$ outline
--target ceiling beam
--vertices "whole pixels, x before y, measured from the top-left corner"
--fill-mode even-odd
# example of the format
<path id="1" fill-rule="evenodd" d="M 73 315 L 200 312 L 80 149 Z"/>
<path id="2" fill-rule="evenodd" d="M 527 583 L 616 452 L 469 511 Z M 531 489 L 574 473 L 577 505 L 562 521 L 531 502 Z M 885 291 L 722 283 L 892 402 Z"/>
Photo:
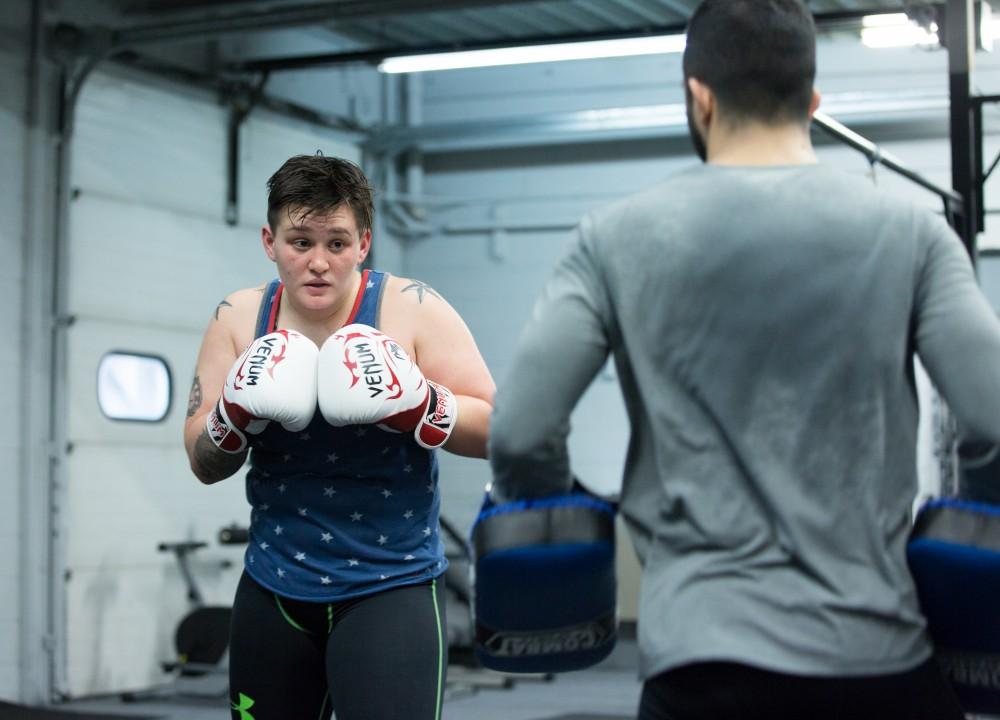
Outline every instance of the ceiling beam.
<path id="1" fill-rule="evenodd" d="M 210 18 L 181 20 L 172 22 L 117 28 L 112 31 L 112 43 L 115 48 L 132 47 L 156 43 L 188 41 L 238 32 L 296 27 L 321 23 L 325 24 L 375 18 L 508 5 L 537 3 L 544 0 L 336 0 L 316 4 L 281 7 L 264 11 L 214 16 Z"/>
<path id="2" fill-rule="evenodd" d="M 483 41 L 460 41 L 447 44 L 423 46 L 411 46 L 401 45 L 372 48 L 356 51 L 313 54 L 304 56 L 265 58 L 235 62 L 227 65 L 227 70 L 238 72 L 273 72 L 298 70 L 315 67 L 362 63 L 377 64 L 387 57 L 497 48 L 629 38 L 646 37 L 650 35 L 683 33 L 687 23 L 674 23 L 665 25 L 650 26 L 634 31 L 623 32 L 619 30 L 562 34 L 541 34 L 520 38 Z M 815 14 L 817 25 L 821 29 L 827 24 L 840 27 L 844 22 L 859 21 L 864 15 L 881 12 L 896 12 L 899 8 L 882 6 L 859 10 Z"/>

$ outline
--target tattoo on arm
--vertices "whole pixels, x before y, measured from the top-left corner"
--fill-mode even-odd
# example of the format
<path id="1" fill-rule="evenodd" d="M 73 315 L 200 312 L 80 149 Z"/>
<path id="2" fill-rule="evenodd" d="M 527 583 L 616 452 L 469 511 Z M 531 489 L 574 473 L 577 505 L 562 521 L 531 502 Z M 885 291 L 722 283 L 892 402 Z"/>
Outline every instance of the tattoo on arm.
<path id="1" fill-rule="evenodd" d="M 219 318 L 219 314 L 220 310 L 224 307 L 232 307 L 231 303 L 223 299 L 218 305 L 215 311 L 214 316 L 217 321 Z"/>
<path id="2" fill-rule="evenodd" d="M 247 453 L 232 454 L 224 453 L 214 444 L 205 429 L 196 441 L 193 455 L 198 471 L 199 478 L 204 482 L 215 482 L 229 477 L 239 470 L 246 460 Z"/>
<path id="3" fill-rule="evenodd" d="M 424 294 L 426 293 L 441 300 L 441 297 L 431 288 L 425 283 L 418 281 L 413 281 L 401 290 L 401 294 L 411 290 L 417 293 L 418 298 L 418 302 L 422 304 L 424 298 Z"/>
<path id="4" fill-rule="evenodd" d="M 193 416 L 201 406 L 203 398 L 200 377 L 196 374 L 193 381 L 189 396 L 187 415 L 188 419 Z"/>

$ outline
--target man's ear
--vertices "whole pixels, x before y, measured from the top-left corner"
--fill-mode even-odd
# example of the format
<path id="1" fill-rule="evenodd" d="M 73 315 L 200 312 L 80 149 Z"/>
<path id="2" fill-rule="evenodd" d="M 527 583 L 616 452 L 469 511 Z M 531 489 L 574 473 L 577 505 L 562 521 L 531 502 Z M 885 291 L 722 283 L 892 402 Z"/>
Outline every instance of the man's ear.
<path id="1" fill-rule="evenodd" d="M 266 254 L 271 261 L 276 261 L 275 250 L 275 238 L 269 225 L 265 224 L 261 230 L 261 237 L 263 246 Z"/>
<path id="2" fill-rule="evenodd" d="M 692 77 L 687 79 L 687 87 L 690 93 L 693 105 L 692 109 L 697 119 L 707 128 L 716 110 L 716 102 L 713 91 L 705 84 L 696 78 Z"/>
<path id="3" fill-rule="evenodd" d="M 811 121 L 813 117 L 820 106 L 821 100 L 821 95 L 819 91 L 814 88 L 812 92 L 812 98 L 810 104 L 808 116 Z"/>

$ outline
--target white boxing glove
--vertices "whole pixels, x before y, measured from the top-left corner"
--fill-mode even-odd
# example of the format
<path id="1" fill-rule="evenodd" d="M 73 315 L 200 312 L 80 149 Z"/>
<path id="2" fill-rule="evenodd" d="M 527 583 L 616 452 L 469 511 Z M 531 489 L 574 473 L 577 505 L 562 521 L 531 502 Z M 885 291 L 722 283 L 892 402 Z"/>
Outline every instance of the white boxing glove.
<path id="1" fill-rule="evenodd" d="M 309 338 L 293 330 L 279 330 L 254 340 L 232 366 L 215 409 L 207 417 L 208 433 L 214 444 L 227 453 L 243 452 L 247 444 L 246 433 L 255 434 L 262 432 L 270 421 L 277 421 L 287 430 L 300 431 L 309 424 L 315 412 L 317 393 L 317 347 Z"/>
<path id="2" fill-rule="evenodd" d="M 454 395 L 445 387 L 426 380 L 418 367 L 396 341 L 368 325 L 354 324 L 344 327 L 328 338 L 319 352 L 318 369 L 318 404 L 323 417 L 332 425 L 377 424 L 385 429 L 401 432 L 414 432 L 415 439 L 421 446 L 431 449 L 439 447 L 447 441 L 456 423 L 458 408 Z"/>

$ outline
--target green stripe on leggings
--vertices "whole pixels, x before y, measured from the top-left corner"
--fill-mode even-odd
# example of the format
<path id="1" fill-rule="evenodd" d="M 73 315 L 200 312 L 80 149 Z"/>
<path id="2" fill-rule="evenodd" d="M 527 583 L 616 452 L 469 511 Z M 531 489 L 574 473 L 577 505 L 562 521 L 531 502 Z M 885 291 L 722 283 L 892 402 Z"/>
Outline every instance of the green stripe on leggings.
<path id="1" fill-rule="evenodd" d="M 435 720 L 440 720 L 442 700 L 441 696 L 443 684 L 443 639 L 441 619 L 438 604 L 436 589 L 436 578 L 432 582 L 432 596 L 438 635 L 438 669 Z"/>
<path id="2" fill-rule="evenodd" d="M 318 720 L 323 720 L 325 716 L 325 709 L 327 705 L 330 700 L 330 696 L 329 691 L 325 694 L 323 702 L 321 706 L 320 712 L 318 716 Z M 332 719 L 335 720 L 335 718 Z"/>
<path id="3" fill-rule="evenodd" d="M 282 604 L 280 597 L 275 594 L 274 596 L 278 607 L 285 620 L 296 629 L 307 634 L 313 634 L 305 628 L 294 621 L 286 611 Z"/>

